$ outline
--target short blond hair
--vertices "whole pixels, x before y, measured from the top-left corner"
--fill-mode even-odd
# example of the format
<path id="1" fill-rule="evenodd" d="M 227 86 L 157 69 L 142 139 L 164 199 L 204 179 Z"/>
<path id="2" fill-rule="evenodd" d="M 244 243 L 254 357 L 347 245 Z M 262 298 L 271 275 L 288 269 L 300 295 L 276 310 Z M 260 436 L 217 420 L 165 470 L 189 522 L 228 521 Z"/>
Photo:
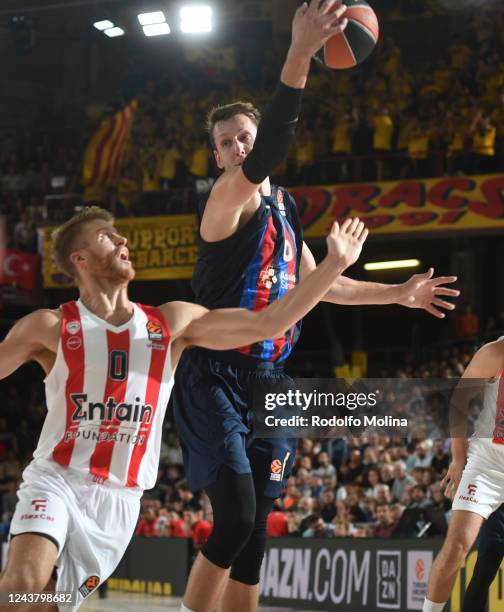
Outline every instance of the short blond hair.
<path id="1" fill-rule="evenodd" d="M 95 220 L 102 220 L 106 222 L 114 222 L 114 217 L 106 210 L 96 206 L 91 206 L 84 209 L 72 217 L 52 232 L 52 255 L 57 267 L 67 275 L 75 279 L 76 273 L 74 265 L 70 262 L 70 255 L 75 249 L 76 240 L 83 225 Z"/>

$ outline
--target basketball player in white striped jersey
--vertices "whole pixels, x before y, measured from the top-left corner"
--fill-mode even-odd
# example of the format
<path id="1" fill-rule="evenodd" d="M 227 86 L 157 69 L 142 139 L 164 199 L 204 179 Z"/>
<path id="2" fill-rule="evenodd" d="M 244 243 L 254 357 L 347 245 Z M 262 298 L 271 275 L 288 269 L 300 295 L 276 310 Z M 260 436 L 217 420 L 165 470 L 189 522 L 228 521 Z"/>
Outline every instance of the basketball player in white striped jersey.
<path id="1" fill-rule="evenodd" d="M 158 468 L 163 418 L 173 383 L 173 373 L 184 347 L 196 345 L 223 351 L 281 335 L 315 306 L 338 276 L 357 259 L 368 232 L 358 219 L 344 221 L 341 228 L 335 223 L 327 240 L 328 255 L 319 267 L 288 294 L 258 313 L 240 308 L 209 311 L 201 306 L 175 301 L 156 308 L 132 303 L 127 296 L 128 283 L 135 277 L 125 238 L 118 234 L 110 213 L 96 207 L 85 209 L 56 230 L 53 245 L 56 262 L 62 270 L 75 279 L 80 299 L 62 305 L 59 310 L 38 310 L 17 322 L 0 346 L 0 378 L 4 378 L 28 361 L 38 361 L 45 373 L 47 414 L 33 460 L 24 472 L 10 534 L 11 540 L 6 570 L 0 578 L 0 592 L 72 591 L 77 594 L 76 610 L 87 595 L 107 579 L 121 559 L 136 526 L 142 492 L 154 486 Z"/>

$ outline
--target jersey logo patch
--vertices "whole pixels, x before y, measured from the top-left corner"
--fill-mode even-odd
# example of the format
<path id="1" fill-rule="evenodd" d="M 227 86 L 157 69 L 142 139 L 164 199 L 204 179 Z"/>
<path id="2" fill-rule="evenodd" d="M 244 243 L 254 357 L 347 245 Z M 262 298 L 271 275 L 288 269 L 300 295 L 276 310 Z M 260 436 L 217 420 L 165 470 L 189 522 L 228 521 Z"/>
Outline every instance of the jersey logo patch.
<path id="1" fill-rule="evenodd" d="M 277 193 L 277 203 L 281 214 L 285 217 L 286 217 L 286 211 L 284 203 L 283 195 L 282 191 L 278 190 Z"/>
<path id="2" fill-rule="evenodd" d="M 88 595 L 100 584 L 100 580 L 99 576 L 95 575 L 90 575 L 85 581 L 79 588 L 79 592 L 84 598 Z"/>
<path id="3" fill-rule="evenodd" d="M 285 262 L 291 262 L 294 257 L 293 249 L 289 241 L 286 240 L 284 244 L 284 253 L 283 257 Z"/>
<path id="4" fill-rule="evenodd" d="M 69 350 L 78 350 L 82 345 L 82 341 L 80 337 L 78 336 L 71 336 L 66 340 L 66 345 Z"/>
<path id="5" fill-rule="evenodd" d="M 160 324 L 153 320 L 149 320 L 146 325 L 149 340 L 154 341 L 163 341 L 163 330 Z"/>
<path id="6" fill-rule="evenodd" d="M 271 268 L 260 271 L 260 281 L 267 289 L 271 289 L 272 286 L 278 282 L 278 278 L 277 278 L 275 270 Z"/>
<path id="7" fill-rule="evenodd" d="M 270 480 L 279 481 L 281 481 L 283 468 L 282 462 L 278 459 L 274 459 L 271 464 L 271 468 Z"/>
<path id="8" fill-rule="evenodd" d="M 81 323 L 78 321 L 69 321 L 66 326 L 66 329 L 69 334 L 74 335 L 78 333 L 80 331 L 81 327 Z"/>

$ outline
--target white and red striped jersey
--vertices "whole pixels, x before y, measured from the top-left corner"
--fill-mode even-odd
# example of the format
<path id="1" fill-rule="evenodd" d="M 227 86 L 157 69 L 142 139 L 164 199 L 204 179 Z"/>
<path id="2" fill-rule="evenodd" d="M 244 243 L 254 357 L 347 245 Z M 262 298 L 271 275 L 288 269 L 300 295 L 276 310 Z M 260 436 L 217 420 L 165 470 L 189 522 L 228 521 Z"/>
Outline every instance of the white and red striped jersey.
<path id="1" fill-rule="evenodd" d="M 482 394 L 482 409 L 475 422 L 473 437 L 492 442 L 501 445 L 504 451 L 504 370 L 495 378 L 484 382 L 480 381 Z M 497 339 L 503 340 L 504 336 Z"/>
<path id="2" fill-rule="evenodd" d="M 61 305 L 62 319 L 61 336 L 54 365 L 45 382 L 48 411 L 34 456 L 35 460 L 50 460 L 81 475 L 91 475 L 94 481 L 114 486 L 140 490 L 152 488 L 156 482 L 161 444 L 163 421 L 173 382 L 170 354 L 170 333 L 161 311 L 153 307 L 134 304 L 133 318 L 121 326 L 113 326 L 90 312 L 80 300 Z"/>

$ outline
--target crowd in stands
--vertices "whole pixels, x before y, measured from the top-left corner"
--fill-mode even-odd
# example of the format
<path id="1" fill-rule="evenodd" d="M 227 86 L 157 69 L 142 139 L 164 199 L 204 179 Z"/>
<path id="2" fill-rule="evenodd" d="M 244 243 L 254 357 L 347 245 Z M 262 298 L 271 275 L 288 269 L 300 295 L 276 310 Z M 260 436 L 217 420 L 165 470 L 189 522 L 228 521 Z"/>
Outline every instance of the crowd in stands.
<path id="1" fill-rule="evenodd" d="M 47 209 L 44 199 L 47 194 L 56 193 L 68 193 L 76 188 L 77 174 L 80 170 L 82 152 L 79 147 L 62 144 L 57 136 L 50 137 L 47 133 L 39 135 L 29 133 L 22 139 L 16 139 L 12 133 L 2 133 L 0 137 L 0 216 L 6 220 L 6 233 L 9 247 L 35 253 L 37 249 L 37 228 L 47 220 Z"/>
<path id="2" fill-rule="evenodd" d="M 418 43 L 418 55 L 403 51 L 391 38 L 383 36 L 373 55 L 357 69 L 336 72 L 314 64 L 304 100 L 303 113 L 290 159 L 275 172 L 277 181 L 290 185 L 429 177 L 457 173 L 477 174 L 499 171 L 504 161 L 504 62 L 501 51 L 504 44 L 504 10 L 492 2 L 476 11 L 467 11 L 471 22 L 448 46 L 428 52 L 428 43 Z M 124 84 L 124 95 L 116 104 L 116 111 L 134 96 L 139 102 L 119 183 L 101 196 L 116 215 L 160 213 L 158 192 L 170 192 L 171 210 L 191 212 L 194 202 L 194 191 L 207 191 L 216 172 L 204 128 L 206 113 L 215 105 L 239 99 L 251 100 L 263 109 L 277 81 L 281 56 L 277 45 L 254 46 L 253 53 L 235 53 L 235 64 L 221 66 L 187 59 L 182 51 L 164 74 L 154 73 L 138 59 L 139 65 L 131 68 L 132 78 Z M 48 213 L 43 204 L 43 195 L 78 191 L 84 147 L 80 141 L 70 145 L 33 135 L 19 142 L 4 133 L 0 149 L 0 213 L 7 215 L 11 245 L 32 251 L 35 247 L 35 225 L 44 221 Z M 399 2 L 387 3 L 386 15 L 424 13 L 426 3 Z M 98 126 L 89 127 L 87 141 Z M 429 18 L 425 18 L 422 27 L 429 29 Z"/>
<path id="3" fill-rule="evenodd" d="M 305 97 L 302 117 L 290 159 L 277 172 L 277 179 L 290 185 L 429 177 L 457 173 L 477 174 L 498 171 L 504 159 L 504 64 L 502 59 L 504 11 L 491 4 L 489 9 L 471 13 L 471 27 L 440 53 L 408 58 L 391 38 L 383 38 L 371 58 L 359 69 L 335 72 L 320 66 L 313 66 Z M 150 81 L 140 97 L 129 164 L 126 168 L 125 187 L 130 188 L 132 177 L 145 193 L 190 185 L 213 174 L 212 156 L 203 132 L 206 114 L 212 106 L 238 99 L 252 100 L 261 108 L 266 103 L 278 76 L 277 60 L 269 47 L 257 51 L 261 71 L 241 70 L 235 74 L 202 65 L 184 66 L 183 71 L 195 72 L 196 78 L 181 78 Z"/>
<path id="4" fill-rule="evenodd" d="M 405 510 L 438 510 L 443 516 L 443 520 L 449 520 L 450 502 L 444 498 L 439 484 L 449 464 L 449 441 L 440 435 L 440 430 L 431 428 L 428 434 L 422 435 L 422 415 L 427 414 L 428 402 L 422 397 L 406 397 L 398 390 L 387 393 L 389 405 L 399 407 L 403 412 L 412 411 L 417 415 L 414 430 L 416 434 L 408 437 L 378 433 L 329 439 L 300 439 L 294 471 L 281 498 L 277 501 L 268 521 L 269 536 L 294 535 L 305 537 L 388 537 L 394 533 Z M 202 492 L 194 495 L 188 488 L 184 478 L 182 451 L 169 417 L 165 425 L 158 478 L 155 488 L 145 493 L 136 533 L 141 536 L 192 538 L 195 547 L 201 547 L 212 529 L 212 512 L 207 496 Z M 0 517 L 5 534 L 16 502 L 15 493 L 24 467 L 31 458 L 45 414 L 42 384 L 33 385 L 29 390 L 23 382 L 27 375 L 35 380 L 39 378 L 36 366 L 27 366 L 31 371 L 22 370 L 0 384 L 2 395 L 5 399 L 0 424 Z M 412 358 L 405 357 L 401 369 L 382 371 L 382 376 L 407 381 L 412 378 L 447 379 L 460 376 L 474 351 L 474 344 L 452 346 L 436 353 L 425 363 L 414 365 Z"/>

